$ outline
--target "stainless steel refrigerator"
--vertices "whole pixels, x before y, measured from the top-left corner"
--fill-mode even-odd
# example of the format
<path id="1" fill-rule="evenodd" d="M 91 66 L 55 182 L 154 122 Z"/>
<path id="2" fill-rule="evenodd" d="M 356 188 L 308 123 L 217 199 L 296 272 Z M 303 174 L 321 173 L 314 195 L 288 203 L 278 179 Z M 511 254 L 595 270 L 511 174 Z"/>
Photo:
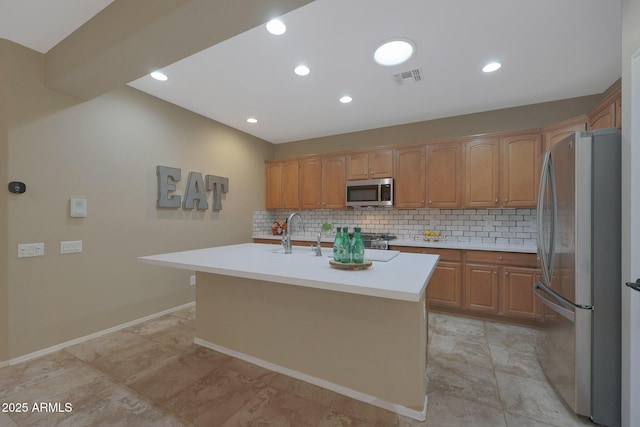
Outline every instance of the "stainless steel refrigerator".
<path id="1" fill-rule="evenodd" d="M 591 132 L 579 132 L 562 140 L 545 153 L 543 158 L 537 210 L 538 232 L 538 252 L 541 276 L 534 286 L 534 293 L 543 305 L 543 321 L 537 344 L 538 357 L 545 374 L 558 393 L 575 412 L 605 426 L 619 426 L 621 409 L 621 253 L 621 139 L 617 129 L 604 129 Z"/>

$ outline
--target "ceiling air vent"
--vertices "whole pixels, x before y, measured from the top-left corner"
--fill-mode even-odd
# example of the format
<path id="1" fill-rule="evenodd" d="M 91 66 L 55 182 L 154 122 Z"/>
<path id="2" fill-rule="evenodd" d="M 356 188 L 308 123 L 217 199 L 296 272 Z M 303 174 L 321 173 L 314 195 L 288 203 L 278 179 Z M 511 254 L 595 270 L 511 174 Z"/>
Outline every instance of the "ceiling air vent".
<path id="1" fill-rule="evenodd" d="M 394 79 L 397 85 L 403 85 L 411 83 L 416 83 L 422 81 L 422 70 L 423 69 L 419 68 L 414 69 L 395 74 L 394 75 Z"/>

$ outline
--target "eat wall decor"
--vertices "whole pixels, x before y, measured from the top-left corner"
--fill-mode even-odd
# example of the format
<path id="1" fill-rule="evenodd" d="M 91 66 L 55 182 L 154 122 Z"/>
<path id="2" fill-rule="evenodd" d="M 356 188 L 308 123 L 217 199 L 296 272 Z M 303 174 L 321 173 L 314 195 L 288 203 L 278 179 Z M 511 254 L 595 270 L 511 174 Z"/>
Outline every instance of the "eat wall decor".
<path id="1" fill-rule="evenodd" d="M 157 166 L 156 168 L 158 187 L 158 195 L 157 204 L 158 208 L 177 208 L 205 210 L 209 208 L 208 197 L 208 192 L 212 192 L 213 196 L 211 206 L 212 210 L 222 210 L 222 193 L 227 193 L 229 186 L 229 179 L 225 177 L 221 177 L 213 175 L 205 175 L 204 180 L 201 173 L 197 172 L 189 172 L 187 182 L 184 193 L 184 201 L 182 201 L 182 196 L 174 193 L 176 190 L 176 183 L 181 180 L 181 169 L 164 166 Z"/>

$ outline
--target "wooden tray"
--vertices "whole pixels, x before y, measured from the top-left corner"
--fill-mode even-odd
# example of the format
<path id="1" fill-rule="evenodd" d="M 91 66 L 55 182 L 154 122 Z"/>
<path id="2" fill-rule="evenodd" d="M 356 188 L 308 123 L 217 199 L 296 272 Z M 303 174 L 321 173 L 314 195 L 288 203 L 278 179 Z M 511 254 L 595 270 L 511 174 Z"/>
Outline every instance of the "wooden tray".
<path id="1" fill-rule="evenodd" d="M 331 267 L 338 269 L 347 270 L 352 270 L 354 271 L 367 269 L 372 266 L 372 261 L 367 259 L 363 260 L 363 263 L 347 263 L 337 262 L 331 258 L 329 261 Z"/>

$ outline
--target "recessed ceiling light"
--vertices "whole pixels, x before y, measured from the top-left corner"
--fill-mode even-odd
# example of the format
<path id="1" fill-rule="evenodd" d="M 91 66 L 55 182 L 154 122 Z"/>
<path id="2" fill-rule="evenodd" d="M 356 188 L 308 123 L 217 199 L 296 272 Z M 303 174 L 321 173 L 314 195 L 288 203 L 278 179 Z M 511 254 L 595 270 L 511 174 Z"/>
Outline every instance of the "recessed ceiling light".
<path id="1" fill-rule="evenodd" d="M 352 102 L 352 97 L 345 95 L 346 96 L 342 96 L 339 100 L 341 103 L 346 104 Z"/>
<path id="2" fill-rule="evenodd" d="M 281 35 L 285 33 L 286 31 L 286 26 L 283 22 L 278 19 L 274 19 L 269 21 L 266 25 L 267 30 L 272 34 L 275 35 Z"/>
<path id="3" fill-rule="evenodd" d="M 493 72 L 501 68 L 502 64 L 498 62 L 492 62 L 490 63 L 489 63 L 483 67 L 482 71 L 486 73 Z"/>
<path id="4" fill-rule="evenodd" d="M 252 117 L 248 118 L 245 120 L 249 123 L 254 124 L 258 122 L 258 120 Z"/>
<path id="5" fill-rule="evenodd" d="M 412 42 L 406 39 L 393 39 L 382 44 L 374 51 L 374 58 L 377 63 L 381 65 L 389 66 L 401 64 L 410 58 L 415 50 L 414 45 Z"/>
<path id="6" fill-rule="evenodd" d="M 168 79 L 168 77 L 163 73 L 159 71 L 155 71 L 151 73 L 150 72 L 150 76 L 155 79 L 161 81 L 167 81 Z"/>
<path id="7" fill-rule="evenodd" d="M 305 76 L 309 74 L 310 72 L 310 68 L 305 65 L 298 65 L 294 70 L 295 74 L 299 75 L 300 76 Z"/>

